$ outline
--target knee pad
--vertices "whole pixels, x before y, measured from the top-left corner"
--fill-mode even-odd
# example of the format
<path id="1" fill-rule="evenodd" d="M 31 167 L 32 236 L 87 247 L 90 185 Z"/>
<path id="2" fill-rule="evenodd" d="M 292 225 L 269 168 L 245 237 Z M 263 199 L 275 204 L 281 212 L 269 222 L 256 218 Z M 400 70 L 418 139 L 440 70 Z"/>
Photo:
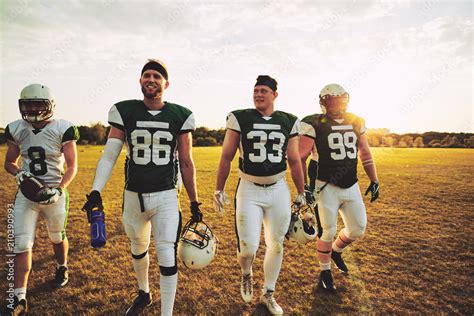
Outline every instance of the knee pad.
<path id="1" fill-rule="evenodd" d="M 140 254 L 136 254 L 132 253 L 132 258 L 136 260 L 139 260 L 143 258 L 147 255 L 148 251 L 147 249 L 146 251 Z"/>
<path id="2" fill-rule="evenodd" d="M 61 231 L 63 232 L 48 232 L 49 237 L 52 243 L 54 244 L 58 244 L 62 243 L 65 237 L 66 236 L 65 231 Z"/>
<path id="3" fill-rule="evenodd" d="M 283 247 L 283 242 L 273 241 L 271 241 L 271 242 L 267 244 L 267 251 L 270 251 L 274 253 L 279 253 L 283 252 L 284 246 Z"/>
<path id="4" fill-rule="evenodd" d="M 336 234 L 336 226 L 331 226 L 329 227 L 323 227 L 322 234 L 320 238 L 322 241 L 331 242 L 332 242 Z"/>
<path id="5" fill-rule="evenodd" d="M 131 250 L 132 256 L 137 256 L 141 255 L 145 253 L 144 257 L 145 256 L 148 249 L 148 241 L 146 240 L 131 239 Z"/>
<path id="6" fill-rule="evenodd" d="M 366 226 L 359 226 L 349 229 L 346 227 L 344 230 L 344 234 L 349 238 L 354 240 L 363 236 L 365 232 Z"/>
<path id="7" fill-rule="evenodd" d="M 156 242 L 155 245 L 156 252 L 159 265 L 161 270 L 161 267 L 171 267 L 176 266 L 176 254 L 175 245 L 174 243 L 166 242 Z"/>
<path id="8" fill-rule="evenodd" d="M 253 245 L 249 244 L 245 241 L 244 240 L 240 240 L 240 245 L 238 255 L 241 257 L 254 257 L 258 249 L 258 245 Z"/>
<path id="9" fill-rule="evenodd" d="M 16 236 L 15 239 L 14 253 L 21 253 L 29 251 L 31 251 L 33 247 L 34 241 L 34 240 L 33 236 L 21 235 L 23 236 Z"/>
<path id="10" fill-rule="evenodd" d="M 165 267 L 160 265 L 159 267 L 160 271 L 160 274 L 164 276 L 171 276 L 177 273 L 177 266 L 175 265 L 171 267 Z"/>

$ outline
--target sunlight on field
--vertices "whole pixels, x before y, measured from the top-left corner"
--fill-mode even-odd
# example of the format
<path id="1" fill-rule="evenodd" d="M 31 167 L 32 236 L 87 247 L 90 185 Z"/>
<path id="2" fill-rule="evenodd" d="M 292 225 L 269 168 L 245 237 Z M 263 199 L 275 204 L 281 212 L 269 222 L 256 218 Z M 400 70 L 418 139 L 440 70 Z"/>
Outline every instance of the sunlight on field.
<path id="1" fill-rule="evenodd" d="M 462 149 L 391 149 L 377 148 L 373 150 L 381 182 L 381 197 L 375 204 L 367 203 L 368 225 L 366 236 L 350 248 L 345 255 L 351 272 L 349 276 L 334 272 L 338 294 L 331 296 L 324 295 L 314 289 L 319 275 L 315 243 L 302 247 L 291 241 L 285 243 L 285 256 L 276 294 L 279 303 L 288 314 L 369 313 L 471 313 L 473 305 L 472 270 L 473 247 L 468 237 L 473 235 L 473 197 L 474 151 Z M 59 291 L 54 289 L 51 282 L 55 268 L 44 222 L 38 224 L 34 253 L 33 271 L 30 277 L 28 296 L 31 311 L 36 315 L 62 313 L 122 315 L 137 290 L 128 243 L 121 222 L 123 175 L 123 154 L 111 179 L 103 192 L 106 208 L 108 244 L 100 253 L 89 247 L 88 225 L 84 214 L 79 210 L 91 185 L 96 165 L 101 153 L 101 147 L 81 146 L 79 150 L 79 174 L 70 188 L 71 198 L 68 232 L 70 243 L 70 257 L 71 281 L 67 287 Z M 197 169 L 199 195 L 204 207 L 205 220 L 213 229 L 220 239 L 218 255 L 214 262 L 203 271 L 193 272 L 180 265 L 178 290 L 175 307 L 176 314 L 212 313 L 218 315 L 265 314 L 265 309 L 257 303 L 257 296 L 263 283 L 262 269 L 264 246 L 260 248 L 254 265 L 255 295 L 253 304 L 244 304 L 240 297 L 239 283 L 240 271 L 236 258 L 233 210 L 229 209 L 223 214 L 217 214 L 211 206 L 220 148 L 194 148 L 194 157 Z M 15 180 L 2 169 L 0 179 L 3 184 L 0 190 L 1 217 L 5 225 L 7 204 L 12 201 L 16 189 Z M 159 314 L 159 272 L 156 258 L 151 256 L 150 285 L 155 299 L 154 312 Z M 5 230 L 0 229 L 2 267 L 0 278 L 0 292 L 6 293 Z M 225 190 L 233 197 L 237 180 L 236 161 Z M 184 191 L 181 196 L 183 219 L 189 218 L 188 200 Z M 359 167 L 361 189 L 364 193 L 369 181 Z M 5 147 L 0 147 L 0 160 L 4 161 Z"/>

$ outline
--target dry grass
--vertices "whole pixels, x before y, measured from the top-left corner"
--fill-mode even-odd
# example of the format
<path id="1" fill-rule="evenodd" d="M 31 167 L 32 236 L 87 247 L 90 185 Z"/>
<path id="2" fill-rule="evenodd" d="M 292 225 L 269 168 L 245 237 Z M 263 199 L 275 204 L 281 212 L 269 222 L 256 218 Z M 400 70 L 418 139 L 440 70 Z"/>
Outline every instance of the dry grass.
<path id="1" fill-rule="evenodd" d="M 298 315 L 378 313 L 417 314 L 448 313 L 453 314 L 472 314 L 474 310 L 473 246 L 470 238 L 474 235 L 473 220 L 473 182 L 474 166 L 473 151 L 460 149 L 373 149 L 382 185 L 380 201 L 368 205 L 368 229 L 365 237 L 348 249 L 346 256 L 351 272 L 349 276 L 334 272 L 338 293 L 329 297 L 315 290 L 319 272 L 316 256 L 315 242 L 303 248 L 292 242 L 286 242 L 285 256 L 276 296 L 286 313 Z M 121 224 L 121 207 L 123 180 L 123 156 L 104 192 L 107 216 L 108 244 L 100 253 L 89 246 L 88 225 L 84 214 L 79 210 L 90 187 L 95 167 L 101 151 L 101 147 L 79 147 L 80 171 L 70 189 L 71 203 L 68 230 L 70 245 L 69 265 L 71 272 L 70 284 L 62 290 L 53 289 L 51 280 L 54 273 L 53 255 L 43 220 L 38 225 L 34 253 L 33 271 L 30 277 L 28 291 L 30 310 L 34 315 L 59 314 L 123 314 L 137 289 L 131 261 L 128 241 Z M 205 218 L 220 238 L 219 253 L 214 262 L 205 270 L 196 272 L 181 267 L 175 309 L 176 314 L 238 315 L 243 314 L 264 315 L 267 310 L 255 302 L 246 305 L 240 298 L 239 285 L 240 270 L 236 258 L 233 211 L 229 210 L 223 215 L 213 212 L 211 196 L 213 191 L 220 148 L 194 148 L 194 155 L 198 173 L 199 195 L 204 204 Z M 0 181 L 4 184 L 0 190 L 0 216 L 5 224 L 7 204 L 12 200 L 16 188 L 13 178 L 1 170 Z M 159 273 L 156 258 L 151 257 L 150 284 L 156 301 L 150 313 L 159 314 Z M 0 291 L 6 293 L 5 230 L 0 229 L 1 252 Z M 254 268 L 255 289 L 259 289 L 263 282 L 262 266 L 264 248 L 262 244 Z M 235 165 L 227 187 L 230 194 L 236 186 Z M 182 193 L 184 219 L 189 216 L 187 197 Z M 361 186 L 364 190 L 369 182 L 361 172 Z M 5 147 L 0 147 L 0 160 L 4 161 Z"/>

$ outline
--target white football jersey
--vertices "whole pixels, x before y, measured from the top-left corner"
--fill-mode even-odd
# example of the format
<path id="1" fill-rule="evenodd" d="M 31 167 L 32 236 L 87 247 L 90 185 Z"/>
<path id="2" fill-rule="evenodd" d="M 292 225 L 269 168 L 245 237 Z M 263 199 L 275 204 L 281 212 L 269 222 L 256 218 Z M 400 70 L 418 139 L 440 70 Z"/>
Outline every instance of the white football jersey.
<path id="1" fill-rule="evenodd" d="M 53 187 L 57 186 L 61 183 L 65 160 L 62 151 L 62 147 L 65 143 L 78 140 L 79 136 L 77 128 L 71 123 L 62 119 L 53 120 L 41 129 L 35 129 L 29 122 L 20 119 L 7 125 L 5 133 L 8 140 L 13 142 L 19 146 L 22 159 L 21 169 L 29 172 L 46 182 L 48 186 Z"/>

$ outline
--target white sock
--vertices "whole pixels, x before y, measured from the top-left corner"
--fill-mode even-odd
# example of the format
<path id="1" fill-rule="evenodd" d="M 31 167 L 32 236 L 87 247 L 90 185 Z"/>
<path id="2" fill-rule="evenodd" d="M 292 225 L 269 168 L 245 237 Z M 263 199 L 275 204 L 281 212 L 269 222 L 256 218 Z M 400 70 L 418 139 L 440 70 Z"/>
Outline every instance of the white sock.
<path id="1" fill-rule="evenodd" d="M 15 288 L 14 290 L 14 294 L 18 299 L 20 302 L 22 299 L 26 299 L 26 287 L 22 288 Z"/>
<path id="2" fill-rule="evenodd" d="M 325 263 L 319 262 L 319 263 L 321 270 L 331 270 L 331 262 Z"/>
<path id="3" fill-rule="evenodd" d="M 62 264 L 57 263 L 57 268 L 62 267 L 66 267 L 67 269 L 67 261 L 66 261 Z"/>
<path id="4" fill-rule="evenodd" d="M 277 252 L 273 250 L 269 247 L 267 247 L 264 259 L 264 286 L 267 290 L 274 291 L 281 267 L 283 258 L 283 250 Z"/>
<path id="5" fill-rule="evenodd" d="M 148 252 L 143 258 L 139 259 L 132 259 L 133 263 L 133 265 L 137 280 L 139 289 L 144 291 L 144 292 L 148 293 L 150 292 L 148 279 L 149 261 L 149 257 Z"/>
<path id="6" fill-rule="evenodd" d="M 170 316 L 173 314 L 173 310 L 177 286 L 178 274 L 176 274 L 169 276 L 165 276 L 160 273 L 160 283 L 161 305 L 161 315 L 166 316 Z"/>

